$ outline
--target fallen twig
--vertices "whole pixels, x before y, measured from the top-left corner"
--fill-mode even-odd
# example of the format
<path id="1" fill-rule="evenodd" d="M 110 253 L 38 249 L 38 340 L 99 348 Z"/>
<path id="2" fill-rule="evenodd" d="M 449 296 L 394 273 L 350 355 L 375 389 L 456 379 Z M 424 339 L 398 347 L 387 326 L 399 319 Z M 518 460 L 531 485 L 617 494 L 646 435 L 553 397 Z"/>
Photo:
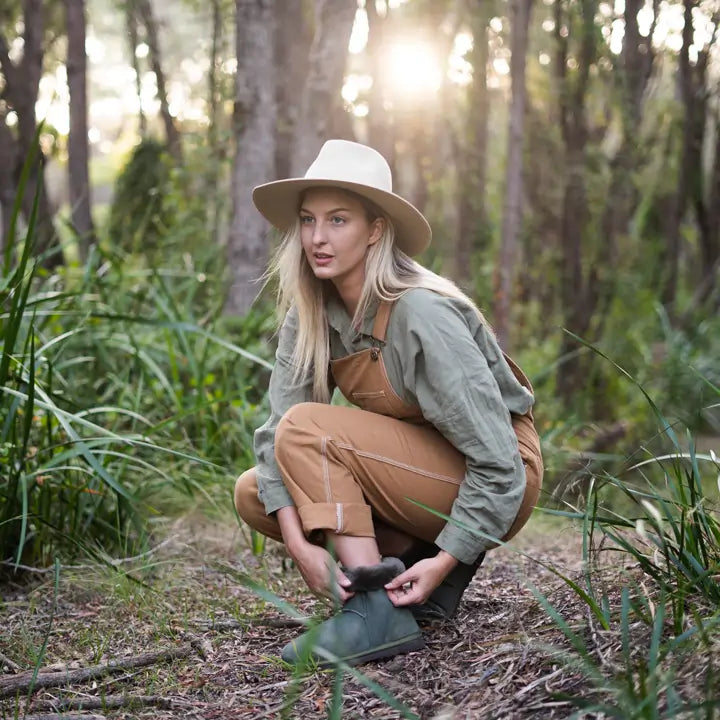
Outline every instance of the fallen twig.
<path id="1" fill-rule="evenodd" d="M 59 700 L 37 703 L 37 709 L 62 711 L 73 710 L 94 710 L 99 709 L 103 710 L 112 708 L 153 706 L 163 709 L 172 709 L 174 704 L 172 699 L 160 696 L 141 696 L 125 694 L 121 695 L 89 696 L 70 698 L 64 698 Z"/>
<path id="2" fill-rule="evenodd" d="M 49 714 L 23 715 L 24 720 L 107 720 L 104 715 L 73 714 L 69 715 L 64 713 L 60 714 L 54 713 Z"/>
<path id="3" fill-rule="evenodd" d="M 243 622 L 234 619 L 218 620 L 215 621 L 207 620 L 196 621 L 198 625 L 207 629 L 220 631 L 236 629 L 245 629 L 250 625 L 271 627 L 278 628 L 287 628 L 304 627 L 306 623 L 294 618 L 271 617 L 267 618 L 253 618 Z"/>
<path id="4" fill-rule="evenodd" d="M 186 657 L 192 654 L 194 650 L 193 645 L 189 643 L 180 647 L 146 653 L 136 656 L 112 660 L 107 663 L 73 670 L 45 673 L 39 673 L 33 683 L 33 672 L 28 672 L 10 677 L 0 679 L 0 698 L 13 696 L 20 691 L 35 691 L 42 688 L 53 687 L 59 687 L 75 683 L 79 683 L 109 674 L 120 672 L 132 668 L 143 667 Z"/>
<path id="5" fill-rule="evenodd" d="M 12 672 L 16 672 L 16 673 L 21 671 L 21 667 L 14 662 L 4 654 L 0 652 L 0 667 L 5 667 L 9 668 Z"/>

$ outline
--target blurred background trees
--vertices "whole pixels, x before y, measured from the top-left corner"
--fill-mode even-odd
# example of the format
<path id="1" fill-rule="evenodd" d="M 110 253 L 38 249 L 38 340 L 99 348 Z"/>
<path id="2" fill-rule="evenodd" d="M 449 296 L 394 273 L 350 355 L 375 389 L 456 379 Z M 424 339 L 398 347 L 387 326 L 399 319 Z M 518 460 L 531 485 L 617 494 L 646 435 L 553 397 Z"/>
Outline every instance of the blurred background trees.
<path id="1" fill-rule="evenodd" d="M 718 412 L 706 402 L 708 389 L 720 384 L 720 61 L 718 0 L 214 0 L 205 4 L 191 0 L 0 0 L 0 206 L 5 276 L 23 249 L 20 230 L 32 223 L 37 286 L 77 302 L 73 310 L 97 332 L 101 318 L 159 324 L 170 334 L 126 329 L 123 342 L 144 369 L 122 368 L 131 384 L 148 373 L 142 393 L 205 393 L 234 409 L 214 420 L 224 433 L 238 421 L 237 391 L 253 399 L 242 411 L 261 414 L 266 368 L 241 353 L 272 357 L 268 298 L 255 299 L 274 238 L 251 205 L 250 190 L 255 184 L 304 171 L 327 136 L 353 139 L 376 146 L 392 164 L 397 191 L 421 208 L 433 225 L 434 243 L 421 261 L 455 279 L 476 299 L 496 327 L 502 344 L 524 365 L 536 385 L 538 417 L 553 479 L 566 477 L 569 453 L 591 458 L 621 449 L 648 431 L 648 412 L 643 400 L 616 368 L 577 339 L 593 344 L 652 392 L 662 412 L 710 439 L 720 434 Z M 94 372 L 81 374 L 67 412 L 84 411 L 111 382 L 102 372 L 122 373 L 102 354 Z M 214 359 L 213 372 L 201 373 L 210 351 L 188 341 L 189 328 L 215 336 L 233 359 Z M 44 342 L 67 329 L 60 319 L 45 331 Z M 190 412 L 178 395 L 166 412 Z M 158 344 L 145 356 L 141 338 Z M 139 398 L 133 412 L 150 412 Z M 6 281 L 3 303 L 13 301 Z M 114 324 L 101 332 L 115 338 Z M 95 337 L 92 354 L 104 345 Z"/>

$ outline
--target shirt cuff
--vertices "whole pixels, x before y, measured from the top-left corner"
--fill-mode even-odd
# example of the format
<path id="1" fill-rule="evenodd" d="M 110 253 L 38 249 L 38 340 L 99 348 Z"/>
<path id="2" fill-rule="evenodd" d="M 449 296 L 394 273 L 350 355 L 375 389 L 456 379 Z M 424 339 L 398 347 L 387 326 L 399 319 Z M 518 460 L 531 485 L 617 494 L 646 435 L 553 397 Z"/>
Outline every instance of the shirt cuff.
<path id="1" fill-rule="evenodd" d="M 480 553 L 495 545 L 488 539 L 481 538 L 474 534 L 450 522 L 448 522 L 435 540 L 435 544 L 442 550 L 447 552 L 462 563 L 467 564 L 471 564 L 475 562 Z"/>
<path id="2" fill-rule="evenodd" d="M 260 490 L 260 483 L 258 484 L 259 490 L 258 492 L 259 498 L 265 507 L 266 515 L 269 515 L 284 507 L 290 506 L 294 506 L 294 502 L 286 488 L 282 482 L 278 485 L 274 484 L 270 487 L 265 486 Z"/>

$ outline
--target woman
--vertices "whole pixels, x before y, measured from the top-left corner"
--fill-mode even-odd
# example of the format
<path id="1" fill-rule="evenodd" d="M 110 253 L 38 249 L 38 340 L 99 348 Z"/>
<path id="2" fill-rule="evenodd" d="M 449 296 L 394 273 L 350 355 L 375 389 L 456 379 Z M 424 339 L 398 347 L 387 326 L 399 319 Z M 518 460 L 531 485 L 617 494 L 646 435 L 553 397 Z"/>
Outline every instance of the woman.
<path id="1" fill-rule="evenodd" d="M 537 499 L 543 472 L 539 444 L 530 413 L 533 397 L 529 382 L 511 360 L 504 357 L 478 308 L 453 284 L 410 259 L 429 245 L 432 231 L 420 211 L 392 192 L 391 170 L 382 156 L 367 146 L 341 140 L 329 140 L 303 178 L 281 180 L 254 188 L 255 207 L 285 236 L 269 273 L 278 276 L 282 323 L 275 367 L 270 380 L 271 418 L 255 433 L 256 467 L 240 476 L 234 489 L 237 512 L 251 527 L 284 543 L 311 591 L 341 600 L 343 611 L 284 647 L 282 657 L 290 663 L 311 655 L 322 664 L 333 655 L 353 664 L 422 648 L 423 641 L 416 617 L 451 616 L 487 549 L 515 534 L 526 521 Z M 335 386 L 358 408 L 328 405 Z M 407 569 L 390 562 L 388 578 L 380 556 L 397 555 Z"/>

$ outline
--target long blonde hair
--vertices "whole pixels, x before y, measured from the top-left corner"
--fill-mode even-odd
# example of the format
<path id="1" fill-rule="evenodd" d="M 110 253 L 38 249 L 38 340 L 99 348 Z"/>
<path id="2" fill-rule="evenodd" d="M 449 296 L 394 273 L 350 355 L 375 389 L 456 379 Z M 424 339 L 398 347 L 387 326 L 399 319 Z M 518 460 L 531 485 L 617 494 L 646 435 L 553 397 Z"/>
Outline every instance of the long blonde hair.
<path id="1" fill-rule="evenodd" d="M 302 248 L 300 217 L 284 235 L 266 274 L 267 281 L 277 277 L 278 320 L 280 324 L 291 306 L 297 311 L 297 336 L 292 358 L 295 383 L 313 374 L 313 399 L 317 402 L 330 402 L 328 379 L 330 357 L 329 334 L 325 307 L 328 295 L 335 291 L 331 283 L 316 278 Z M 365 277 L 359 301 L 352 322 L 358 328 L 373 300 L 393 302 L 412 289 L 421 288 L 433 291 L 440 295 L 461 300 L 474 309 L 483 324 L 490 327 L 474 302 L 451 281 L 425 268 L 399 249 L 394 242 L 395 233 L 392 220 L 361 195 L 343 190 L 363 203 L 369 223 L 380 217 L 384 222 L 384 228 L 379 240 L 368 248 L 365 264 Z"/>

